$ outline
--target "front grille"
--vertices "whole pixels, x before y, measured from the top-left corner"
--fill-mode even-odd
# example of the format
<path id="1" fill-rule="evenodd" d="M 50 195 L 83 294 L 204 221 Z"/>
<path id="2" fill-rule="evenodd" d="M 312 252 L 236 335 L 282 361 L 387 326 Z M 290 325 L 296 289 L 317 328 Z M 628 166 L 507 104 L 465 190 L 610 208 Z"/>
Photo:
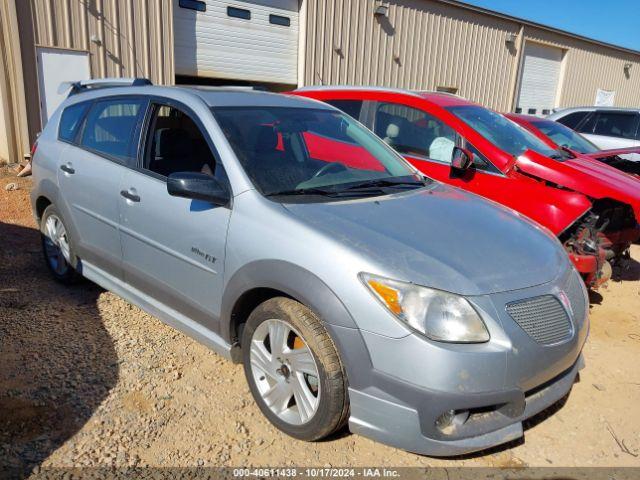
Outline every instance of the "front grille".
<path id="1" fill-rule="evenodd" d="M 506 309 L 509 314 L 524 331 L 537 342 L 544 345 L 556 344 L 571 337 L 572 331 L 571 322 L 566 310 L 557 298 L 551 295 L 546 295 L 507 304 Z"/>
<path id="2" fill-rule="evenodd" d="M 575 323 L 580 324 L 584 321 L 586 316 L 587 302 L 585 298 L 585 291 L 584 284 L 581 278 L 578 274 L 572 274 L 565 286 L 565 290 L 573 311 L 573 318 Z"/>

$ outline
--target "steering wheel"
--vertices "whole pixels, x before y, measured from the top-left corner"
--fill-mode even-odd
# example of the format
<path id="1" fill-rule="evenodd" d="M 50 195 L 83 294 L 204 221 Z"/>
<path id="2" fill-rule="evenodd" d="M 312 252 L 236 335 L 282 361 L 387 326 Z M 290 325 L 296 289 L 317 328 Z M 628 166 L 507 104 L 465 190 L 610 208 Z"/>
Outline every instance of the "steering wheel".
<path id="1" fill-rule="evenodd" d="M 343 171 L 348 170 L 347 167 L 340 163 L 336 163 L 332 162 L 320 168 L 312 177 L 315 178 L 322 176 L 329 173 L 335 169 L 336 173 Z"/>

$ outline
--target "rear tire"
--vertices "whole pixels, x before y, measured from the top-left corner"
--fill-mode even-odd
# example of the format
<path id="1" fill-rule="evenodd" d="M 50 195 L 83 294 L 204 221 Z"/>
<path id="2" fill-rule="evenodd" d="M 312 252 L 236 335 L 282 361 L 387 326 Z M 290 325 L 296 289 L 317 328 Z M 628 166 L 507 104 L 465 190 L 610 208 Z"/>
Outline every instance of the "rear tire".
<path id="1" fill-rule="evenodd" d="M 78 260 L 73 251 L 72 244 L 68 231 L 60 213 L 57 210 L 54 205 L 49 205 L 44 211 L 42 217 L 40 227 L 43 252 L 46 264 L 50 272 L 56 281 L 68 285 L 76 282 L 80 277 L 79 273 L 75 270 Z"/>
<path id="2" fill-rule="evenodd" d="M 271 423 L 288 435 L 305 441 L 314 441 L 330 435 L 344 426 L 348 417 L 349 407 L 346 375 L 340 358 L 333 341 L 320 320 L 310 309 L 296 301 L 285 297 L 277 297 L 266 301 L 257 307 L 250 315 L 242 333 L 242 351 L 245 375 L 252 394 L 261 411 Z"/>

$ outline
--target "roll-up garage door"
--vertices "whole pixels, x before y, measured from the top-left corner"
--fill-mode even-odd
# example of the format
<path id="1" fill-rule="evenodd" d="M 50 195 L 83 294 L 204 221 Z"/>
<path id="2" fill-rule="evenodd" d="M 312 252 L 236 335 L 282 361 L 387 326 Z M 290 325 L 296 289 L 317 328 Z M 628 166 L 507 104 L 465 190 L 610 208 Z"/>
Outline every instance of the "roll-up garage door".
<path id="1" fill-rule="evenodd" d="M 536 43 L 527 42 L 525 47 L 518 104 L 518 112 L 536 115 L 547 115 L 555 107 L 562 62 L 563 50 Z"/>
<path id="2" fill-rule="evenodd" d="M 240 1 L 218 0 L 174 0 L 175 67 L 177 74 L 234 80 L 297 84 L 298 44 L 298 0 L 262 0 Z"/>

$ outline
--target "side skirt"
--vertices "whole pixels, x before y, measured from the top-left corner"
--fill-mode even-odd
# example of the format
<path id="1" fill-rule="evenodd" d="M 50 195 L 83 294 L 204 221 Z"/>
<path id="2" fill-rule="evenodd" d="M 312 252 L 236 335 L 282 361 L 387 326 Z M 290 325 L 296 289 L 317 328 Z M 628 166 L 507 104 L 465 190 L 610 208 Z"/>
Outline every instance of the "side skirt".
<path id="1" fill-rule="evenodd" d="M 87 262 L 83 261 L 81 265 L 81 273 L 87 279 L 116 294 L 131 303 L 139 307 L 148 313 L 158 318 L 164 323 L 178 330 L 206 346 L 228 360 L 237 361 L 239 356 L 233 353 L 236 349 L 217 334 L 162 303 L 154 299 Z"/>

